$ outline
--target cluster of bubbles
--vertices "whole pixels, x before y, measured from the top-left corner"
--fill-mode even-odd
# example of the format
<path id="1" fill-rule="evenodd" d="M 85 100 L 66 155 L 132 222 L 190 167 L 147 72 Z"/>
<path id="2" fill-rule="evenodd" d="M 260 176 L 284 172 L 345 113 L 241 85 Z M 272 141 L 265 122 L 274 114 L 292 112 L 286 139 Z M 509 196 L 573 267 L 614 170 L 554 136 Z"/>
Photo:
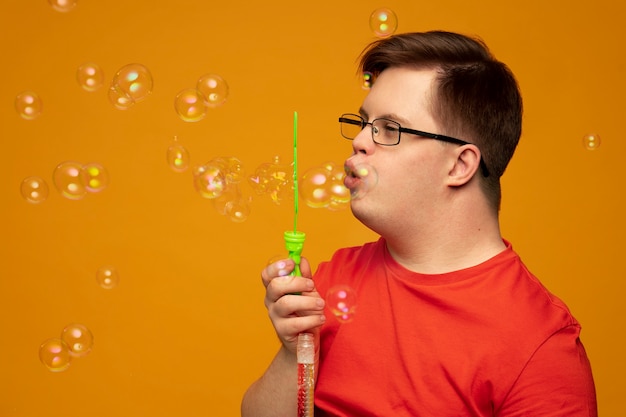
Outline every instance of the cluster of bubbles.
<path id="1" fill-rule="evenodd" d="M 202 76 L 198 79 L 194 88 L 188 88 L 179 92 L 175 98 L 175 109 L 178 115 L 183 121 L 190 122 L 197 122 L 201 120 L 206 116 L 208 109 L 218 107 L 224 104 L 228 96 L 229 88 L 225 80 L 220 75 L 210 73 Z"/>
<path id="2" fill-rule="evenodd" d="M 107 170 L 101 165 L 97 163 L 82 164 L 74 161 L 66 161 L 56 166 L 52 174 L 53 183 L 58 192 L 64 197 L 71 200 L 78 200 L 82 199 L 89 193 L 97 193 L 105 189 L 109 183 L 109 176 Z M 43 178 L 36 176 L 31 176 L 24 179 L 20 186 L 20 191 L 23 198 L 29 203 L 38 204 L 43 202 L 49 197 L 49 188 L 46 182 Z"/>
<path id="3" fill-rule="evenodd" d="M 115 74 L 109 86 L 108 97 L 110 101 L 117 109 L 124 110 L 131 108 L 136 103 L 143 101 L 152 93 L 153 87 L 153 78 L 151 72 L 143 64 L 133 63 L 121 67 Z"/>
<path id="4" fill-rule="evenodd" d="M 192 170 L 193 178 L 193 183 L 196 190 L 202 197 L 212 200 L 213 205 L 219 214 L 226 216 L 235 223 L 240 223 L 248 219 L 250 212 L 250 206 L 252 202 L 252 197 L 243 192 L 241 185 L 244 175 L 244 171 L 243 166 L 238 158 L 232 157 L 220 157 L 212 159 L 205 164 L 194 166 Z"/>
<path id="5" fill-rule="evenodd" d="M 233 222 L 241 222 L 246 221 L 250 213 L 251 197 L 243 192 L 241 185 L 244 175 L 244 169 L 240 160 L 235 157 L 216 157 L 203 164 L 194 166 L 192 170 L 194 188 L 203 198 L 210 199 L 213 203 L 214 207 L 219 214 L 226 216 Z M 189 154 L 180 145 L 174 149 L 178 150 L 173 152 L 171 146 L 168 150 L 168 160 L 171 161 L 170 166 L 174 171 L 181 172 L 182 158 Z"/>
<path id="6" fill-rule="evenodd" d="M 338 321 L 342 323 L 347 323 L 352 321 L 356 312 L 357 304 L 357 299 L 356 292 L 350 286 L 343 284 L 342 284 L 331 287 L 327 292 L 325 301 Z"/>
<path id="7" fill-rule="evenodd" d="M 73 200 L 79 200 L 85 197 L 89 193 L 97 193 L 105 189 L 109 183 L 109 176 L 107 171 L 102 165 L 95 163 L 82 164 L 74 161 L 67 161 L 60 164 L 54 169 L 53 176 L 53 181 L 56 188 L 63 197 Z"/>
<path id="8" fill-rule="evenodd" d="M 49 3 L 52 8 L 57 11 L 65 13 L 70 11 L 74 9 L 77 4 L 77 0 L 48 0 Z"/>
<path id="9" fill-rule="evenodd" d="M 248 181 L 257 195 L 262 196 L 269 196 L 272 202 L 278 205 L 285 201 L 293 201 L 294 195 L 294 184 L 293 165 L 282 163 L 279 156 L 274 156 L 272 161 L 263 163 L 258 166 L 252 175 L 248 176 Z"/>
<path id="10" fill-rule="evenodd" d="M 293 164 L 283 163 L 279 156 L 274 156 L 271 161 L 262 163 L 247 177 L 242 163 L 237 157 L 218 157 L 192 168 L 194 189 L 204 198 L 212 200 L 219 213 L 228 217 L 235 222 L 242 222 L 248 218 L 253 197 L 243 191 L 244 177 L 256 196 L 266 196 L 274 203 L 279 205 L 286 201 L 292 202 L 295 190 Z M 331 211 L 336 211 L 348 207 L 351 200 L 361 198 L 378 183 L 377 171 L 369 165 L 357 165 L 353 170 L 349 170 L 332 162 L 327 162 L 306 170 L 298 179 L 299 196 L 308 207 L 315 208 L 325 208 Z M 190 152 L 175 138 L 175 142 L 168 147 L 166 153 L 167 163 L 171 170 L 181 174 L 190 168 Z M 356 178 L 357 185 L 351 191 L 344 185 L 345 172 Z"/>
<path id="11" fill-rule="evenodd" d="M 62 331 L 60 337 L 47 339 L 39 346 L 39 357 L 41 362 L 52 372 L 59 372 L 64 371 L 70 366 L 72 359 L 82 357 L 86 355 L 92 350 L 94 338 L 90 330 L 84 324 L 73 323 L 65 327 Z"/>
<path id="12" fill-rule="evenodd" d="M 326 162 L 320 166 L 309 169 L 299 178 L 299 192 L 301 197 L 307 206 L 314 208 L 325 208 L 334 211 L 346 208 L 349 204 L 351 199 L 350 192 L 343 183 L 344 178 L 346 174 L 344 168 L 332 162 Z"/>

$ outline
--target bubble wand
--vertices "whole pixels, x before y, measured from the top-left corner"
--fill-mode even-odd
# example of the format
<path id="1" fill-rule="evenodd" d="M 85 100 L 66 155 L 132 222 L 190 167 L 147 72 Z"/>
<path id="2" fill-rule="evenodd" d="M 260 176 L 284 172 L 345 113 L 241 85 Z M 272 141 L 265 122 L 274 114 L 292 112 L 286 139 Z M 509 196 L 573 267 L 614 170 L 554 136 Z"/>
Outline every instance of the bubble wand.
<path id="1" fill-rule="evenodd" d="M 313 417 L 314 409 L 314 402 L 315 370 L 314 358 L 315 354 L 313 333 L 301 333 L 298 335 L 297 348 L 297 361 L 298 369 L 297 373 L 298 377 L 297 386 L 297 417 Z M 301 255 L 306 234 L 297 230 L 298 206 L 298 199 L 299 195 L 298 188 L 297 140 L 297 134 L 298 114 L 294 111 L 293 150 L 293 178 L 294 200 L 294 224 L 293 231 L 284 231 L 284 238 L 285 244 L 289 254 L 289 258 L 293 260 L 295 265 L 291 275 L 301 276 L 300 266 Z"/>
<path id="2" fill-rule="evenodd" d="M 294 199 L 294 226 L 293 231 L 284 231 L 284 240 L 289 258 L 293 260 L 295 264 L 295 266 L 291 275 L 301 276 L 300 266 L 301 256 L 306 234 L 297 230 L 298 206 L 298 177 L 297 154 L 297 141 L 298 119 L 298 114 L 294 110 L 293 129 L 293 177 Z"/>

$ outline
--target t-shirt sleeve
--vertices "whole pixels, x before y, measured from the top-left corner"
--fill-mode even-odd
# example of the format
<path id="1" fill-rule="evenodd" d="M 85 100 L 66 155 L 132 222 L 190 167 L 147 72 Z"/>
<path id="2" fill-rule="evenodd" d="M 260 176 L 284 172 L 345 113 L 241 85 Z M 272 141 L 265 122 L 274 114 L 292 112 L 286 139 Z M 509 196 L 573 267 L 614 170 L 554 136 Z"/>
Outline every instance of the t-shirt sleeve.
<path id="1" fill-rule="evenodd" d="M 579 325 L 571 325 L 560 330 L 547 339 L 537 350 L 522 371 L 506 398 L 500 410 L 496 410 L 496 416 L 505 417 L 539 416 L 546 417 L 597 417 L 597 409 L 595 389 L 590 364 L 584 348 L 579 338 Z"/>

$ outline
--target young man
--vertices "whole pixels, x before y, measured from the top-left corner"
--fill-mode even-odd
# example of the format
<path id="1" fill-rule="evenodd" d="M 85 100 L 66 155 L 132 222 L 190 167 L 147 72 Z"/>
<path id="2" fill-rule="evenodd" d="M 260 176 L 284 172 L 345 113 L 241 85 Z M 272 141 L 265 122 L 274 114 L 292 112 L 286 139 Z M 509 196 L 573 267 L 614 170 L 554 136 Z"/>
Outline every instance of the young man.
<path id="1" fill-rule="evenodd" d="M 481 41 L 450 32 L 406 33 L 375 41 L 362 54 L 361 71 L 373 73 L 374 82 L 358 113 L 340 116 L 342 136 L 352 140 L 353 152 L 346 162 L 346 186 L 356 193 L 361 182 L 355 167 L 365 163 L 377 170 L 378 184 L 350 205 L 353 213 L 362 223 L 380 235 L 379 241 L 337 251 L 331 260 L 320 265 L 313 280 L 307 260 L 301 264 L 302 277 L 288 276 L 294 264 L 288 259 L 270 265 L 261 273 L 266 290 L 265 304 L 282 345 L 266 372 L 247 390 L 242 403 L 242 416 L 293 416 L 296 412 L 296 337 L 302 331 L 316 334 L 320 361 L 315 396 L 316 416 L 422 416 L 445 417 L 474 416 L 597 416 L 592 370 L 579 338 L 580 326 L 563 302 L 549 292 L 527 269 L 500 232 L 498 215 L 501 197 L 499 180 L 515 150 L 521 134 L 522 102 L 515 78 L 504 64 L 494 59 Z M 323 296 L 336 284 L 350 285 L 358 295 L 358 309 L 352 322 L 344 324 L 326 318 Z"/>

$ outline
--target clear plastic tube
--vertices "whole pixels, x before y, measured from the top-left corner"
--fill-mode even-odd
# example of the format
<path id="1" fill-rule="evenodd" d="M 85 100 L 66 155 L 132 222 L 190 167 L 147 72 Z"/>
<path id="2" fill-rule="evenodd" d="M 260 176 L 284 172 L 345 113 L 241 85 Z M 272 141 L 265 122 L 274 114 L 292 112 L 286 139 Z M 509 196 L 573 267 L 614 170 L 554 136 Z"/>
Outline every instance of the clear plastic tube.
<path id="1" fill-rule="evenodd" d="M 314 413 L 314 398 L 315 376 L 315 350 L 313 334 L 307 333 L 302 333 L 298 335 L 297 350 L 298 374 L 298 396 L 297 400 L 298 408 L 298 417 L 313 417 Z"/>

